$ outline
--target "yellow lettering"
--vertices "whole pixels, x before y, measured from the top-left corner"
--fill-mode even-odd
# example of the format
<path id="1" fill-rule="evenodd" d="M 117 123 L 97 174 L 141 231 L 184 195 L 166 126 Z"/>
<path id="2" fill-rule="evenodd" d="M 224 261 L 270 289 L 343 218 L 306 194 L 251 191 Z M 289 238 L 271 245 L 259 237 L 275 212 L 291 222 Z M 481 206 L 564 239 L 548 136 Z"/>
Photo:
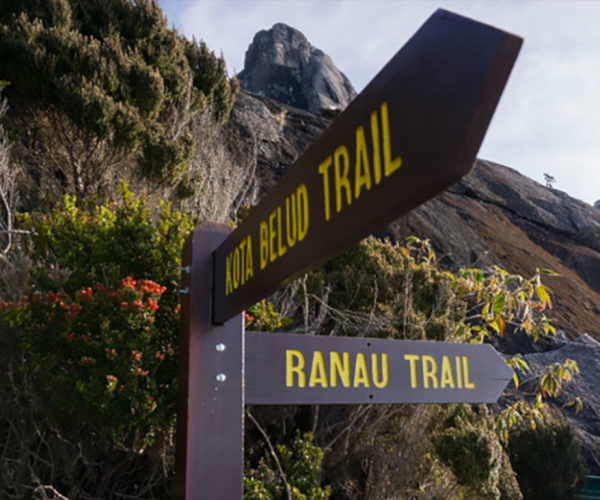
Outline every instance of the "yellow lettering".
<path id="1" fill-rule="evenodd" d="M 390 175 L 401 166 L 402 162 L 401 158 L 398 156 L 392 160 L 389 120 L 387 103 L 383 102 L 381 106 L 381 114 L 383 138 L 384 164 L 384 171 L 386 177 Z"/>
<path id="2" fill-rule="evenodd" d="M 243 239 L 240 243 L 239 247 L 240 249 L 240 278 L 242 286 L 244 284 L 246 279 L 245 266 L 245 254 L 244 250 L 247 244 L 247 240 Z"/>
<path id="3" fill-rule="evenodd" d="M 324 387 L 328 387 L 328 385 L 324 361 L 323 356 L 321 351 L 314 351 L 312 361 L 310 378 L 309 383 L 309 387 L 315 387 L 317 383 Z"/>
<path id="4" fill-rule="evenodd" d="M 235 249 L 233 259 L 233 285 L 234 289 L 237 289 L 239 285 L 240 273 L 240 254 L 239 247 Z"/>
<path id="5" fill-rule="evenodd" d="M 246 252 L 246 256 L 245 277 L 246 281 L 253 277 L 253 267 L 252 244 L 251 237 L 252 236 L 248 235 L 247 240 Z"/>
<path id="6" fill-rule="evenodd" d="M 261 266 L 261 270 L 264 269 L 268 262 L 268 257 L 269 253 L 268 248 L 268 227 L 266 221 L 261 221 L 260 226 L 260 252 Z"/>
<path id="7" fill-rule="evenodd" d="M 378 361 L 377 354 L 373 353 L 371 354 L 372 361 L 372 377 L 374 385 L 379 388 L 383 388 L 387 386 L 389 377 L 388 368 L 388 358 L 387 354 L 383 353 L 382 356 L 382 375 L 381 380 L 379 379 L 378 366 Z"/>
<path id="8" fill-rule="evenodd" d="M 455 385 L 452 372 L 450 360 L 449 360 L 448 356 L 443 356 L 442 361 L 441 384 L 442 389 L 448 385 L 452 388 L 455 388 Z"/>
<path id="9" fill-rule="evenodd" d="M 457 384 L 458 388 L 463 388 L 462 373 L 461 358 L 458 356 L 456 356 L 455 359 L 456 372 L 457 376 Z"/>
<path id="10" fill-rule="evenodd" d="M 274 244 L 275 243 L 276 233 L 274 225 L 275 218 L 277 214 L 276 210 L 269 215 L 269 252 L 270 254 L 269 259 L 272 263 L 277 257 Z"/>
<path id="11" fill-rule="evenodd" d="M 329 180 L 329 175 L 328 170 L 332 163 L 332 157 L 333 156 L 329 155 L 326 160 L 319 165 L 319 172 L 323 177 L 324 199 L 325 219 L 327 222 L 330 218 L 330 203 Z"/>
<path id="12" fill-rule="evenodd" d="M 364 354 L 358 353 L 356 357 L 354 377 L 353 386 L 358 387 L 361 383 L 366 387 L 370 387 L 370 383 L 368 377 L 368 373 L 365 359 Z"/>
<path id="13" fill-rule="evenodd" d="M 473 389 L 476 387 L 475 384 L 470 382 L 469 377 L 469 367 L 468 358 L 467 356 L 463 356 L 463 363 L 464 381 L 464 385 L 466 389 Z"/>
<path id="14" fill-rule="evenodd" d="M 286 246 L 282 243 L 282 226 L 281 207 L 277 207 L 277 224 L 278 230 L 277 234 L 278 238 L 278 257 L 279 257 L 283 256 L 286 252 L 287 250 Z"/>
<path id="15" fill-rule="evenodd" d="M 417 375 L 416 362 L 419 361 L 420 357 L 419 355 L 406 354 L 404 357 L 405 360 L 409 361 L 410 365 L 411 388 L 417 388 Z"/>
<path id="16" fill-rule="evenodd" d="M 290 202 L 290 197 L 286 198 L 286 225 L 287 243 L 290 248 L 294 246 L 296 242 L 297 232 L 297 219 L 296 198 L 295 193 L 292 193 Z M 291 217 L 289 216 L 291 211 Z"/>
<path id="17" fill-rule="evenodd" d="M 371 177 L 364 131 L 364 128 L 361 126 L 356 129 L 356 154 L 355 177 L 355 192 L 354 194 L 355 198 L 359 198 L 362 186 L 366 186 L 367 191 L 371 189 Z"/>
<path id="18" fill-rule="evenodd" d="M 379 184 L 381 180 L 381 166 L 380 143 L 379 135 L 378 118 L 376 111 L 371 114 L 371 132 L 373 148 L 373 161 L 374 179 L 376 184 Z"/>
<path id="19" fill-rule="evenodd" d="M 434 388 L 438 388 L 438 380 L 436 375 L 437 371 L 437 365 L 435 359 L 431 356 L 425 354 L 422 358 L 423 382 L 425 388 L 429 388 L 429 382 L 431 379 Z"/>
<path id="20" fill-rule="evenodd" d="M 232 285 L 231 270 L 231 264 L 232 256 L 230 253 L 226 258 L 226 295 L 227 295 L 233 291 Z"/>
<path id="21" fill-rule="evenodd" d="M 308 194 L 306 186 L 302 184 L 296 189 L 298 208 L 298 242 L 302 241 L 306 235 L 309 227 L 309 215 Z"/>
<path id="22" fill-rule="evenodd" d="M 300 351 L 294 350 L 286 350 L 286 387 L 294 387 L 294 373 L 297 374 L 299 388 L 305 387 L 305 380 L 306 378 L 303 370 L 305 363 L 304 355 Z M 294 359 L 297 360 L 297 364 L 294 364 Z"/>
<path id="23" fill-rule="evenodd" d="M 345 352 L 343 354 L 343 363 L 337 352 L 331 351 L 330 354 L 330 381 L 331 387 L 337 387 L 337 378 L 339 374 L 343 387 L 350 387 L 350 372 L 349 353 Z"/>
<path id="24" fill-rule="evenodd" d="M 352 202 L 351 185 L 348 178 L 349 170 L 349 155 L 347 149 L 343 144 L 334 151 L 334 167 L 336 196 L 336 210 L 339 214 L 342 208 L 342 188 L 344 188 L 346 193 L 346 202 L 349 206 Z M 342 162 L 343 164 L 343 171 L 342 168 Z"/>

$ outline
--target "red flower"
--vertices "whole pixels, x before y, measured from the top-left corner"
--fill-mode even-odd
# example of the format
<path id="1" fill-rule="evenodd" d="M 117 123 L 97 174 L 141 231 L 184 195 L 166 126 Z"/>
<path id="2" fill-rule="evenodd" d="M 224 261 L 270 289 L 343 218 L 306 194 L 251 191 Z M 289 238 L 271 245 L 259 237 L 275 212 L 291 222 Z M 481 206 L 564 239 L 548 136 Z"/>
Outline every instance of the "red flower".
<path id="1" fill-rule="evenodd" d="M 75 318 L 79 313 L 82 309 L 82 307 L 76 304 L 72 304 L 69 310 L 65 315 L 65 320 L 69 321 Z"/>
<path id="2" fill-rule="evenodd" d="M 134 289 L 136 285 L 136 282 L 130 275 L 123 280 L 118 283 L 122 288 L 127 288 Z"/>
<path id="3" fill-rule="evenodd" d="M 159 307 L 157 301 L 151 298 L 148 298 L 147 303 L 148 301 L 148 309 L 152 311 L 156 311 Z"/>
<path id="4" fill-rule="evenodd" d="M 120 306 L 121 310 L 127 310 L 129 306 L 130 305 L 126 302 L 121 302 Z"/>
<path id="5" fill-rule="evenodd" d="M 139 311 L 143 309 L 144 306 L 143 305 L 142 301 L 138 299 L 133 302 L 132 305 L 134 309 Z"/>

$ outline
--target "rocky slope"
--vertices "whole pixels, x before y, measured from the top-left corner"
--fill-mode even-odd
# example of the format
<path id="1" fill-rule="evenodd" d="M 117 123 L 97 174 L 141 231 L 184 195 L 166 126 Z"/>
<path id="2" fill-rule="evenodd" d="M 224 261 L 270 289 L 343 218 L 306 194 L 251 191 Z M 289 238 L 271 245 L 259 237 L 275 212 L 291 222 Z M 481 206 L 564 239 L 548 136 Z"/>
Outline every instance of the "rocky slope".
<path id="1" fill-rule="evenodd" d="M 484 267 L 498 265 L 511 272 L 529 276 L 538 268 L 547 268 L 559 273 L 560 277 L 545 279 L 553 292 L 554 309 L 550 314 L 556 327 L 565 332 L 562 341 L 544 342 L 535 346 L 524 336 L 510 335 L 493 340 L 496 347 L 504 353 L 523 352 L 535 372 L 540 372 L 545 364 L 570 358 L 578 362 L 582 373 L 556 403 L 559 408 L 576 395 L 583 395 L 584 410 L 576 416 L 572 408 L 563 408 L 563 412 L 573 422 L 591 473 L 600 475 L 600 395 L 595 383 L 600 377 L 600 293 L 600 210 L 575 199 L 560 191 L 547 188 L 512 169 L 488 161 L 478 160 L 471 174 L 445 192 L 380 231 L 378 235 L 402 243 L 408 235 L 414 235 L 431 240 L 442 265 L 454 270 L 466 266 Z M 263 192 L 269 191 L 308 147 L 329 125 L 330 121 L 305 111 L 242 91 L 238 96 L 227 130 L 231 149 L 245 159 L 255 152 Z"/>
<path id="2" fill-rule="evenodd" d="M 325 110 L 344 109 L 357 94 L 348 79 L 333 63 L 328 55 L 311 45 L 302 33 L 282 23 L 277 23 L 269 30 L 260 31 L 256 34 L 246 53 L 244 70 L 238 75 L 242 88 L 293 106 L 318 114 Z"/>
<path id="3" fill-rule="evenodd" d="M 488 161 L 478 160 L 471 174 L 445 192 L 380 231 L 378 235 L 402 243 L 410 234 L 430 239 L 442 264 L 453 269 L 467 266 L 486 267 L 494 264 L 525 276 L 533 274 L 537 268 L 547 268 L 559 273 L 561 277 L 545 279 L 553 291 L 554 310 L 552 314 L 555 324 L 573 339 L 584 332 L 600 341 L 600 210 L 557 190 L 547 188 L 512 169 Z M 252 152 L 252 144 L 256 143 L 258 170 L 264 192 L 270 189 L 304 151 L 329 125 L 330 121 L 301 110 L 246 92 L 241 92 L 236 102 L 228 128 L 233 149 L 245 157 Z"/>

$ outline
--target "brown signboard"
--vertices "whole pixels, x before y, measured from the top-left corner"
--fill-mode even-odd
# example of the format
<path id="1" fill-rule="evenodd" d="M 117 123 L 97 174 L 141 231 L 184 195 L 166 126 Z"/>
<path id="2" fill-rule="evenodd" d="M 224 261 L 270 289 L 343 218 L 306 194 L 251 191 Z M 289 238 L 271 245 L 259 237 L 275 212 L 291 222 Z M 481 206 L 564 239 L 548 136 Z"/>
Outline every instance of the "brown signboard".
<path id="1" fill-rule="evenodd" d="M 491 403 L 496 401 L 513 376 L 513 372 L 489 344 L 461 344 L 415 341 L 246 332 L 245 355 L 245 404 L 333 404 L 378 403 Z"/>
<path id="2" fill-rule="evenodd" d="M 215 252 L 213 323 L 220 324 L 303 273 L 329 259 L 447 188 L 469 172 L 520 49 L 522 38 L 443 10 L 438 10 L 296 163 L 286 175 Z"/>

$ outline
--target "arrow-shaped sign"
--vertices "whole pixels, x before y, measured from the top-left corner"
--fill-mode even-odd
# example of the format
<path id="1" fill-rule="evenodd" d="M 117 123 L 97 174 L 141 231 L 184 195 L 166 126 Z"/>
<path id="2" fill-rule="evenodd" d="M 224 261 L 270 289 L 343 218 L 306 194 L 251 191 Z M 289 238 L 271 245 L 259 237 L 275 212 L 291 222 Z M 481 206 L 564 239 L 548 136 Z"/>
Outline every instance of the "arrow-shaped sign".
<path id="1" fill-rule="evenodd" d="M 343 404 L 366 403 L 491 403 L 496 401 L 513 376 L 513 372 L 490 344 L 460 344 L 418 341 L 246 332 L 245 367 L 245 400 L 247 404 Z"/>
<path id="2" fill-rule="evenodd" d="M 447 188 L 469 172 L 520 49 L 522 39 L 490 26 L 439 9 L 393 58 L 362 92 L 296 163 L 286 175 L 215 252 L 213 323 L 220 324 L 308 270 L 319 265 Z"/>

